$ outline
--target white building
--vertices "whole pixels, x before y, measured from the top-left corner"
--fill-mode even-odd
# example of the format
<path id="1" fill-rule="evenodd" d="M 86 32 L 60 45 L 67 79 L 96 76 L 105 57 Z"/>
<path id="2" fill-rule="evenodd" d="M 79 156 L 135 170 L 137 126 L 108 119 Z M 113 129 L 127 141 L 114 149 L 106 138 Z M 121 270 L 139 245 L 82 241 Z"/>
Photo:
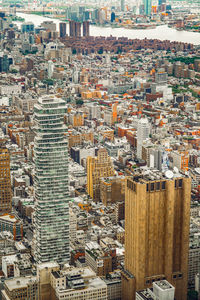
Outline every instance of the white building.
<path id="1" fill-rule="evenodd" d="M 122 137 L 124 138 L 115 138 L 113 142 L 110 141 L 106 141 L 104 145 L 108 152 L 109 156 L 113 157 L 117 157 L 121 152 L 125 151 L 129 151 L 130 149 L 130 144 L 127 140 L 126 137 Z"/>
<path id="2" fill-rule="evenodd" d="M 77 224 L 77 220 L 76 215 L 72 208 L 70 206 L 69 211 L 69 232 L 70 242 L 74 243 L 72 242 L 74 242 L 76 238 Z"/>
<path id="3" fill-rule="evenodd" d="M 198 273 L 195 277 L 195 291 L 197 291 L 200 295 L 200 273 Z"/>
<path id="4" fill-rule="evenodd" d="M 56 296 L 58 300 L 71 300 L 75 299 L 90 300 L 108 300 L 107 293 L 107 286 L 105 282 L 101 278 L 96 276 L 96 274 L 88 267 L 84 268 L 70 268 L 67 270 L 64 269 L 61 271 L 52 272 L 51 277 L 51 285 L 55 292 Z"/>
<path id="5" fill-rule="evenodd" d="M 89 110 L 89 119 L 100 119 L 101 115 L 101 108 L 98 104 L 94 103 L 88 103 L 87 106 Z"/>
<path id="6" fill-rule="evenodd" d="M 153 282 L 153 293 L 156 295 L 157 299 L 162 300 L 174 300 L 175 290 L 175 289 L 169 282 L 165 280 L 163 280 L 159 281 Z"/>
<path id="7" fill-rule="evenodd" d="M 53 61 L 49 60 L 48 63 L 48 78 L 52 78 L 54 69 L 54 65 Z"/>
<path id="8" fill-rule="evenodd" d="M 142 157 L 142 146 L 144 141 L 149 138 L 150 130 L 150 125 L 147 118 L 141 118 L 138 123 L 137 134 L 137 157 L 141 159 Z"/>
<path id="9" fill-rule="evenodd" d="M 0 88 L 0 94 L 3 95 L 7 95 L 5 96 L 20 94 L 22 90 L 22 86 L 20 85 L 2 85 Z"/>
<path id="10" fill-rule="evenodd" d="M 174 300 L 175 290 L 175 289 L 169 282 L 165 280 L 163 280 L 159 281 L 153 282 L 153 290 L 148 288 L 144 290 L 136 292 L 136 300 Z"/>

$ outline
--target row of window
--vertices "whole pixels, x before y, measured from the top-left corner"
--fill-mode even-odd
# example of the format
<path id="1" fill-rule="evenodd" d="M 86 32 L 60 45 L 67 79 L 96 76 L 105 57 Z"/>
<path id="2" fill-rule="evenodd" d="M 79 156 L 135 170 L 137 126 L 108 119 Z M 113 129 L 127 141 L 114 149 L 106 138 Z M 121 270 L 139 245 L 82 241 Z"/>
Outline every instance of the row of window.
<path id="1" fill-rule="evenodd" d="M 166 181 L 163 181 L 159 182 L 154 182 L 146 184 L 146 190 L 147 192 L 152 191 L 156 191 L 165 190 L 166 188 Z M 136 190 L 136 184 L 133 184 L 135 183 L 129 180 L 127 180 L 127 187 L 135 192 Z M 174 183 L 174 187 L 177 188 L 182 188 L 183 184 L 183 179 L 178 179 L 180 180 L 175 180 Z"/>
<path id="2" fill-rule="evenodd" d="M 165 190 L 166 188 L 166 181 L 162 181 L 160 182 L 150 183 L 146 185 L 146 191 L 154 191 Z"/>
<path id="3" fill-rule="evenodd" d="M 157 276 L 159 277 L 148 278 L 145 283 L 147 285 L 152 285 L 152 283 L 156 281 L 164 280 L 167 278 L 164 276 Z"/>

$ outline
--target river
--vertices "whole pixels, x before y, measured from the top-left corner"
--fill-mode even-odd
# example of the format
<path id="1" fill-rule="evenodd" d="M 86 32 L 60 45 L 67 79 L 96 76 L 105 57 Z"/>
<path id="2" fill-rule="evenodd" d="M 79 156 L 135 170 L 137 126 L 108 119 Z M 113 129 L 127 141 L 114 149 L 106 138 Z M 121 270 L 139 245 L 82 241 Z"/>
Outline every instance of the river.
<path id="1" fill-rule="evenodd" d="M 191 43 L 195 45 L 200 45 L 200 33 L 195 32 L 181 31 L 177 31 L 176 29 L 170 28 L 166 25 L 158 26 L 153 29 L 130 29 L 122 28 L 102 27 L 91 25 L 90 28 L 90 36 L 103 36 L 107 37 L 111 35 L 115 37 L 126 37 L 132 39 L 138 38 L 139 39 L 145 39 L 143 38 L 152 39 L 167 40 L 187 43 Z M 39 26 L 43 21 L 47 20 L 51 20 L 57 24 L 57 31 L 58 29 L 58 25 L 60 22 L 60 20 L 52 18 L 49 18 L 32 14 L 18 13 L 17 12 L 17 16 L 24 17 L 25 21 L 34 22 L 35 26 Z M 69 32 L 69 27 L 67 23 L 67 32 Z M 20 25 L 20 22 L 14 22 L 19 25 Z"/>

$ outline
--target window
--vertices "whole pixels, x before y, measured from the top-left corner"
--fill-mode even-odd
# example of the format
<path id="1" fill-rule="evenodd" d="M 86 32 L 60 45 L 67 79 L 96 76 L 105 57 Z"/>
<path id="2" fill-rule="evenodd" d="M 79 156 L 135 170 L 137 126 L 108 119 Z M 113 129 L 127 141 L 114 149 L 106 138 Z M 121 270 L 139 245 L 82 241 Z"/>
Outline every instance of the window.
<path id="1" fill-rule="evenodd" d="M 154 183 L 151 183 L 151 191 L 154 191 Z"/>
<path id="2" fill-rule="evenodd" d="M 182 187 L 183 181 L 181 178 L 179 181 L 179 188 Z"/>
<path id="3" fill-rule="evenodd" d="M 165 190 L 166 188 L 166 182 L 164 180 L 162 183 L 162 190 Z"/>
<path id="4" fill-rule="evenodd" d="M 156 185 L 156 189 L 157 191 L 160 190 L 160 182 L 157 182 Z"/>
<path id="5" fill-rule="evenodd" d="M 146 283 L 148 286 L 150 284 L 150 280 L 147 280 Z"/>

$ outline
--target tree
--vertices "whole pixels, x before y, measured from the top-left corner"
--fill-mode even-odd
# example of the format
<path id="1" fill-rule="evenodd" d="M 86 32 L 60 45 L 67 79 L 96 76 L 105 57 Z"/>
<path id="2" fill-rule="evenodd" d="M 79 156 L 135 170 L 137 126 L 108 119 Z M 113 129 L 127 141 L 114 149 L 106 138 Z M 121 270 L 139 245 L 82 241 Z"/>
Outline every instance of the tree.
<path id="1" fill-rule="evenodd" d="M 77 100 L 76 101 L 77 106 L 78 105 L 82 105 L 84 103 L 83 100 L 79 99 Z"/>
<path id="2" fill-rule="evenodd" d="M 103 54 L 103 47 L 100 47 L 98 51 L 98 54 Z"/>
<path id="3" fill-rule="evenodd" d="M 195 291 L 193 290 L 188 292 L 188 296 L 187 299 L 190 300 L 198 300 L 198 293 Z"/>
<path id="4" fill-rule="evenodd" d="M 15 74 L 19 72 L 15 69 L 13 69 L 12 68 L 11 73 Z"/>

